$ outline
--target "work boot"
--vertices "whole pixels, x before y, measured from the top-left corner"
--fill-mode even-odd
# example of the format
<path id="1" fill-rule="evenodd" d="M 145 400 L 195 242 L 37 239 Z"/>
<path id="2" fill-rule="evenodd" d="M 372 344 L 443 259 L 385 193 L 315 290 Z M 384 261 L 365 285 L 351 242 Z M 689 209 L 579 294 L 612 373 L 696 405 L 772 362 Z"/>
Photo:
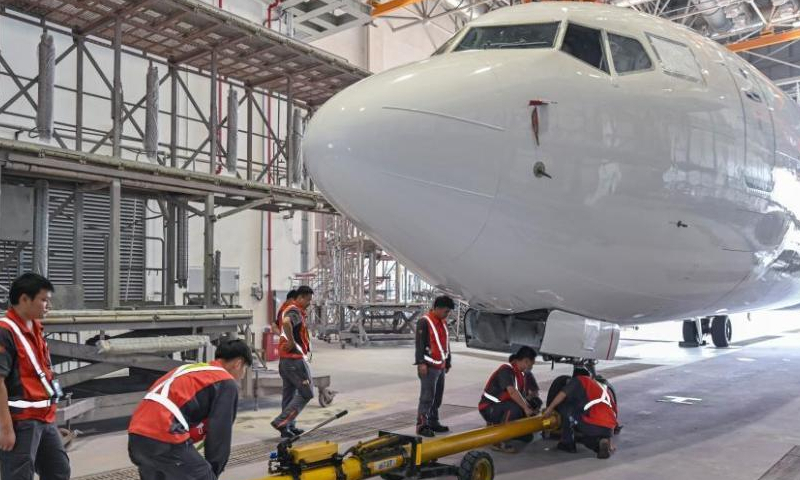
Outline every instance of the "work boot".
<path id="1" fill-rule="evenodd" d="M 300 435 L 304 433 L 305 431 L 302 429 L 297 428 L 297 427 L 293 425 L 287 428 L 295 435 Z"/>
<path id="2" fill-rule="evenodd" d="M 576 444 L 574 443 L 566 444 L 568 443 L 559 442 L 556 447 L 559 451 L 560 450 L 570 453 L 577 453 L 577 451 Z"/>
<path id="3" fill-rule="evenodd" d="M 276 423 L 272 422 L 269 424 L 274 428 L 280 432 L 281 439 L 282 438 L 291 438 L 295 436 L 295 434 L 286 426 L 278 426 Z"/>
<path id="4" fill-rule="evenodd" d="M 424 425 L 417 428 L 417 434 L 424 437 L 435 437 L 435 432 L 430 426 Z"/>
<path id="5" fill-rule="evenodd" d="M 604 438 L 599 441 L 599 445 L 597 455 L 597 459 L 607 459 L 612 455 L 613 450 L 610 439 Z"/>
<path id="6" fill-rule="evenodd" d="M 430 426 L 431 429 L 436 433 L 446 433 L 450 431 L 449 427 L 445 426 L 442 425 L 437 423 Z"/>

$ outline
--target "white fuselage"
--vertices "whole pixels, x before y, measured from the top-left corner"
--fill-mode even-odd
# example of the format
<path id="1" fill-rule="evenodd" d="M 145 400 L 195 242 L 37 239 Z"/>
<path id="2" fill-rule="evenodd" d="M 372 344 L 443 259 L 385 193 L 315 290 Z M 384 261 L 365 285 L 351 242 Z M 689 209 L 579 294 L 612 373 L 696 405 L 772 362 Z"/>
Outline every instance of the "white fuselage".
<path id="1" fill-rule="evenodd" d="M 800 302 L 800 252 L 797 215 L 800 211 L 800 108 L 754 68 L 717 44 L 682 27 L 638 12 L 607 6 L 558 2 L 526 4 L 489 13 L 466 27 L 561 22 L 553 48 L 472 50 L 445 53 L 371 77 L 336 95 L 313 116 L 303 144 L 305 162 L 316 184 L 334 205 L 364 231 L 436 286 L 465 298 L 473 307 L 499 313 L 552 308 L 618 323 L 638 323 L 786 307 Z M 638 39 L 654 64 L 649 70 L 626 74 L 600 70 L 560 50 L 568 22 Z M 692 79 L 666 72 L 651 42 L 652 35 L 688 46 L 701 78 Z M 538 146 L 533 133 L 531 100 L 552 102 L 538 107 Z M 534 176 L 535 163 L 542 162 L 551 178 Z"/>

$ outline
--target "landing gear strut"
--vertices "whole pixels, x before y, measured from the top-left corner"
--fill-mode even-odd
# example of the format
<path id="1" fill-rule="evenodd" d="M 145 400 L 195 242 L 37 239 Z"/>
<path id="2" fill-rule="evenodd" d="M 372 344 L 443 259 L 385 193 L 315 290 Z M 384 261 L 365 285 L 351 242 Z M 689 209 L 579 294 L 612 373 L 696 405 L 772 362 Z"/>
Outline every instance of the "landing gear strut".
<path id="1" fill-rule="evenodd" d="M 687 320 L 683 322 L 683 340 L 680 344 L 681 347 L 696 347 L 706 345 L 704 336 L 710 334 L 714 345 L 719 348 L 729 347 L 732 336 L 732 325 L 729 316 L 725 315 L 719 315 L 721 316 L 707 317 L 697 320 Z"/>

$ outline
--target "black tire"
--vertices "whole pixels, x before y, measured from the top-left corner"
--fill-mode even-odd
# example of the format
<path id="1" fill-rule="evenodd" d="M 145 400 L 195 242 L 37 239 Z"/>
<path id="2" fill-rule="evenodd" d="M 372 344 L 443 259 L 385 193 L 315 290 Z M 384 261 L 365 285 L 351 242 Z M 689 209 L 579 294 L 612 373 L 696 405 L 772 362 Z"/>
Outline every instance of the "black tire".
<path id="1" fill-rule="evenodd" d="M 727 316 L 715 316 L 712 321 L 711 330 L 712 339 L 715 346 L 719 348 L 724 348 L 729 347 L 732 336 L 732 324 L 730 318 Z"/>
<path id="2" fill-rule="evenodd" d="M 702 334 L 698 331 L 696 322 L 692 320 L 687 320 L 683 322 L 683 339 L 685 343 L 689 344 L 693 344 L 702 345 Z"/>
<path id="3" fill-rule="evenodd" d="M 328 407 L 333 403 L 334 395 L 331 391 L 326 388 L 321 388 L 323 389 L 319 389 L 318 396 L 318 401 L 320 406 L 324 408 Z"/>
<path id="4" fill-rule="evenodd" d="M 464 457 L 460 463 L 457 476 L 458 480 L 494 480 L 494 467 L 492 458 L 488 453 L 481 451 L 470 451 Z"/>
<path id="5" fill-rule="evenodd" d="M 550 405 L 550 404 L 559 392 L 562 391 L 568 382 L 572 377 L 567 375 L 562 375 L 553 380 L 549 388 L 546 402 L 545 407 Z"/>

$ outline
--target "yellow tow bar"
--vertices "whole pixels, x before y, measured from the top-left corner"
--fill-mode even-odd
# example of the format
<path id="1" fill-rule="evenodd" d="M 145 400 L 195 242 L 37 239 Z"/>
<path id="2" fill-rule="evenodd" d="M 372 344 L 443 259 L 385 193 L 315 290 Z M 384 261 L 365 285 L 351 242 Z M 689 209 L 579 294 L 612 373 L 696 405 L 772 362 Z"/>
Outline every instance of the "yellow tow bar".
<path id="1" fill-rule="evenodd" d="M 437 460 L 444 457 L 511 440 L 538 432 L 558 429 L 560 421 L 557 415 L 549 418 L 538 416 L 519 420 L 500 425 L 490 426 L 431 440 L 421 441 L 420 437 L 414 437 L 382 432 L 376 439 L 357 444 L 342 455 L 338 455 L 338 445 L 328 442 L 320 442 L 286 449 L 282 456 L 279 448 L 279 460 L 271 462 L 270 469 L 273 474 L 258 480 L 358 480 L 380 475 L 389 478 L 399 479 L 409 476 L 428 478 L 433 476 L 456 475 L 461 478 L 465 468 L 470 469 L 466 478 L 473 480 L 491 480 L 493 476 L 493 465 L 490 456 L 482 452 L 471 452 L 460 467 L 438 464 Z"/>

